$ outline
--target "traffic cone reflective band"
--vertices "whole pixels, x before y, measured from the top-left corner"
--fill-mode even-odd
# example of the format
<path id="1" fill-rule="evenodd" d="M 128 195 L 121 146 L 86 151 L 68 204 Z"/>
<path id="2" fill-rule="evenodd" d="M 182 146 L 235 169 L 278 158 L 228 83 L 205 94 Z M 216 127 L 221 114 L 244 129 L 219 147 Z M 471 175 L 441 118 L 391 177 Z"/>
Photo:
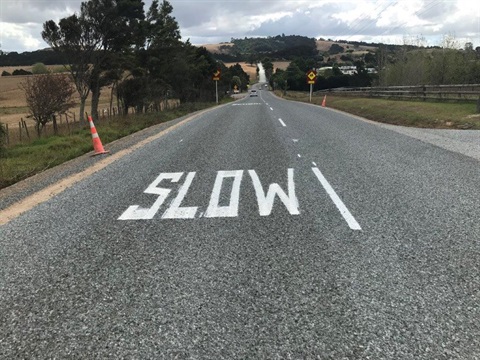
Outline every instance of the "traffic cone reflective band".
<path id="1" fill-rule="evenodd" d="M 326 95 L 325 95 L 321 105 L 323 107 L 327 106 L 326 105 Z"/>
<path id="2" fill-rule="evenodd" d="M 104 150 L 103 146 L 100 139 L 93 122 L 92 116 L 88 116 L 89 123 L 92 136 L 93 145 L 95 153 L 92 156 L 108 153 L 108 151 Z"/>

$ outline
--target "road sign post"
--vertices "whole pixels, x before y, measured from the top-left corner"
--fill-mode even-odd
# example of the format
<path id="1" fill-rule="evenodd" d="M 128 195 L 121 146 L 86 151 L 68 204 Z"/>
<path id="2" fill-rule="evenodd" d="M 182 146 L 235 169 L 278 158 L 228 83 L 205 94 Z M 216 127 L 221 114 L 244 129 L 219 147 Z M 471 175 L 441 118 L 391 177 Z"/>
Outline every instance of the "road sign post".
<path id="1" fill-rule="evenodd" d="M 311 70 L 306 74 L 307 78 L 307 83 L 310 84 L 310 104 L 312 100 L 313 87 L 313 84 L 315 84 L 317 74 L 316 76 L 316 74 L 315 70 Z"/>
<path id="2" fill-rule="evenodd" d="M 213 80 L 215 81 L 216 95 L 216 103 L 218 106 L 218 82 L 220 79 L 221 70 L 220 69 L 216 69 L 218 70 L 213 74 Z"/>

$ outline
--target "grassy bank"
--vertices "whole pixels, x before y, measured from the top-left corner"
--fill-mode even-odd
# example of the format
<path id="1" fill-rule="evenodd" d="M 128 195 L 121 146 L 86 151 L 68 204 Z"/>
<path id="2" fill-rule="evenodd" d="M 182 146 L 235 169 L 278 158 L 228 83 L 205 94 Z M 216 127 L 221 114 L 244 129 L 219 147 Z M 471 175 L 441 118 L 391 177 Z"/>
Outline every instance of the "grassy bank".
<path id="1" fill-rule="evenodd" d="M 327 107 L 343 111 L 375 121 L 390 124 L 423 128 L 456 129 L 480 129 L 480 114 L 476 113 L 476 103 L 449 103 L 393 100 L 366 98 L 349 97 L 334 95 L 327 95 L 326 102 Z M 280 91 L 276 94 L 286 99 L 305 102 L 309 102 L 309 94 L 302 92 L 288 92 L 285 97 Z M 312 97 L 312 103 L 321 105 L 324 95 L 317 95 Z"/>
<path id="2" fill-rule="evenodd" d="M 35 174 L 70 160 L 93 150 L 91 133 L 88 125 L 83 128 L 74 130 L 70 135 L 44 137 L 25 144 L 18 144 L 0 151 L 0 189 L 6 187 Z M 103 145 L 151 126 L 172 120 L 183 116 L 216 105 L 213 103 L 196 103 L 192 104 L 183 104 L 176 108 L 157 113 L 153 113 L 115 117 L 107 121 L 96 122 L 95 126 L 100 136 Z M 224 101 L 231 101 L 229 98 Z"/>

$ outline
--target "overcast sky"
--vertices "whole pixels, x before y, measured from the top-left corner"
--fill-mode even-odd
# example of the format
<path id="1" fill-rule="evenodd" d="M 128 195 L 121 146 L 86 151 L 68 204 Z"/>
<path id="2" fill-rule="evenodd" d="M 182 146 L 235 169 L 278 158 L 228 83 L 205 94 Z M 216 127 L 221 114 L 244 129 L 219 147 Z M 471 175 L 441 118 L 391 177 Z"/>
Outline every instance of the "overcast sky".
<path id="1" fill-rule="evenodd" d="M 183 39 L 188 39 L 195 45 L 228 42 L 231 38 L 260 37 L 282 35 L 300 35 L 317 38 L 350 40 L 396 44 L 411 44 L 415 45 L 440 46 L 445 37 L 453 38 L 458 46 L 463 48 L 466 42 L 471 42 L 475 47 L 480 46 L 480 2 L 474 0 L 310 0 L 170 0 L 173 10 L 173 15 L 178 21 Z M 47 44 L 41 39 L 42 24 L 49 20 L 58 20 L 79 11 L 82 0 L 0 0 L 0 36 L 1 50 L 8 52 L 17 52 L 30 51 L 46 48 Z M 152 0 L 144 0 L 146 12 Z"/>

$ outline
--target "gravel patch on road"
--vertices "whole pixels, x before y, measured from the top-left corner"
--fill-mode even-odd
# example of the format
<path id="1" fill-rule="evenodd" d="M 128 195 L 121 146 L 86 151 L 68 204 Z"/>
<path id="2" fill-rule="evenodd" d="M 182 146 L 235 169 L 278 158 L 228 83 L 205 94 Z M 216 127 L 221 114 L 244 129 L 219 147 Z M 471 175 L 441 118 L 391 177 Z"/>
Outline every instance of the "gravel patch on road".
<path id="1" fill-rule="evenodd" d="M 480 160 L 480 130 L 456 130 L 434 129 L 426 129 L 414 128 L 377 123 L 378 126 L 384 127 L 396 132 L 403 134 L 448 150 L 454 152 L 455 152 Z"/>

